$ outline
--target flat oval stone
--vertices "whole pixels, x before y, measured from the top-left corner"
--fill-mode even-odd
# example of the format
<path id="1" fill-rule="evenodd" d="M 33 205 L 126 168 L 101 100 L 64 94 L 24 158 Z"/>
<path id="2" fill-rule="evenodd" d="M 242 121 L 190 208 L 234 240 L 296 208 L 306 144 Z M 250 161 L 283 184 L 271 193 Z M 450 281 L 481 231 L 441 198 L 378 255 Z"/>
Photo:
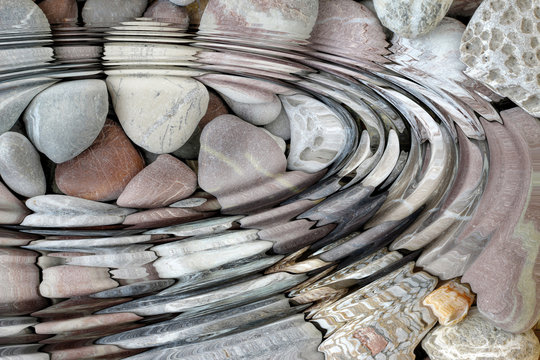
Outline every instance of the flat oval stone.
<path id="1" fill-rule="evenodd" d="M 131 228 L 135 229 L 142 228 L 153 228 L 162 227 L 189 222 L 209 217 L 215 213 L 209 212 L 201 212 L 189 209 L 166 207 L 164 208 L 159 208 L 138 212 L 130 215 L 126 217 L 123 223 L 125 225 L 131 225 Z"/>
<path id="2" fill-rule="evenodd" d="M 413 38 L 427 33 L 437 26 L 445 15 L 454 0 L 374 0 L 374 4 L 378 17 L 383 25 L 397 34 L 407 38 Z"/>
<path id="3" fill-rule="evenodd" d="M 172 156 L 167 154 L 159 155 L 154 162 L 146 167 L 132 179 L 117 200 L 117 204 L 124 207 L 143 208 L 152 208 L 163 207 L 188 197 L 196 190 L 197 184 L 197 178 L 194 172 L 186 165 L 181 161 Z"/>
<path id="4" fill-rule="evenodd" d="M 427 353 L 431 360 L 473 360 L 477 359 L 504 360 L 537 360 L 540 355 L 540 344 L 533 331 L 529 330 L 520 334 L 513 334 L 497 328 L 481 315 L 477 308 L 473 307 L 466 318 L 461 322 L 452 326 L 439 326 L 426 336 L 422 343 L 422 347 Z"/>
<path id="5" fill-rule="evenodd" d="M 45 0 L 41 2 L 40 1 L 39 6 L 51 24 L 56 24 L 66 22 L 77 22 L 78 13 L 77 0 Z"/>
<path id="6" fill-rule="evenodd" d="M 93 315 L 69 319 L 62 319 L 42 322 L 34 326 L 36 333 L 41 334 L 59 334 L 65 332 L 85 330 L 110 326 L 114 326 L 123 323 L 138 321 L 143 318 L 131 313 L 121 313 L 119 314 L 113 314 Z"/>
<path id="7" fill-rule="evenodd" d="M 187 11 L 184 7 L 178 6 L 168 0 L 157 0 L 150 5 L 142 16 L 154 19 L 159 21 L 171 23 L 176 25 L 182 28 L 187 28 L 189 25 L 189 17 Z"/>
<path id="8" fill-rule="evenodd" d="M 185 144 L 196 128 L 199 121 L 206 113 L 209 97 L 206 87 L 199 82 L 190 78 L 153 76 L 149 77 L 139 76 L 109 76 L 106 81 L 111 95 L 115 111 L 125 132 L 132 141 L 149 152 L 159 154 L 173 152 Z"/>
<path id="9" fill-rule="evenodd" d="M 16 197 L 0 182 L 0 224 L 17 224 L 21 223 L 24 219 L 30 212 L 22 202 Z"/>
<path id="10" fill-rule="evenodd" d="M 39 151 L 43 153 L 50 159 L 56 163 L 61 163 L 69 160 L 78 155 L 90 146 L 99 134 L 105 122 L 108 109 L 108 96 L 105 81 L 93 80 L 80 80 L 63 82 L 52 86 L 38 94 L 32 101 L 24 113 L 23 118 L 28 136 Z"/>
<path id="11" fill-rule="evenodd" d="M 13 132 L 6 132 L 0 136 L 0 174 L 5 183 L 14 191 L 19 194 L 28 197 L 44 195 L 46 191 L 46 182 L 44 172 L 40 161 L 39 154 L 29 140 L 23 135 Z"/>
<path id="12" fill-rule="evenodd" d="M 117 0 L 113 1 L 105 0 L 87 0 L 82 11 L 82 16 L 85 23 L 104 23 L 119 22 L 122 20 L 128 20 L 141 16 L 146 8 L 148 1 L 146 0 Z"/>
<path id="13" fill-rule="evenodd" d="M 45 297 L 52 298 L 64 298 L 87 295 L 116 287 L 120 284 L 111 279 L 107 268 L 90 267 L 82 266 L 59 265 L 42 270 L 43 279 L 39 287 L 40 294 Z"/>
<path id="14" fill-rule="evenodd" d="M 208 3 L 201 19 L 200 25 L 200 29 L 204 31 L 209 31 L 218 29 L 239 31 L 238 29 L 246 30 L 255 29 L 259 30 L 276 31 L 276 24 L 279 24 L 279 31 L 298 39 L 307 39 L 313 27 L 317 17 L 318 11 L 318 0 L 290 0 L 286 2 L 275 0 L 256 1 L 242 0 L 215 0 Z"/>
<path id="15" fill-rule="evenodd" d="M 55 180 L 59 189 L 67 195 L 98 201 L 108 201 L 117 199 L 130 181 L 135 176 L 144 168 L 144 161 L 142 157 L 129 140 L 119 125 L 111 120 L 107 120 L 102 130 L 92 145 L 82 153 L 73 159 L 58 165 L 55 172 Z"/>

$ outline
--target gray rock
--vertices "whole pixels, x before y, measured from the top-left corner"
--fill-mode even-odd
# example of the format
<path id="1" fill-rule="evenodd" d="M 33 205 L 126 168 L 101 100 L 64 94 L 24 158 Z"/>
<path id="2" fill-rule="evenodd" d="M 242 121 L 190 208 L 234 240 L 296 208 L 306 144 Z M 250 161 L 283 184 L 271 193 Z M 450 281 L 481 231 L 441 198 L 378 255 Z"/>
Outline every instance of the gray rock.
<path id="1" fill-rule="evenodd" d="M 290 124 L 289 118 L 283 108 L 277 118 L 270 123 L 265 125 L 265 129 L 274 135 L 279 137 L 286 141 L 290 139 L 291 135 Z"/>
<path id="2" fill-rule="evenodd" d="M 498 329 L 482 316 L 475 306 L 469 312 L 468 316 L 458 324 L 451 326 L 437 326 L 422 342 L 422 346 L 432 360 L 473 360 L 477 359 L 502 360 L 537 360 L 540 355 L 540 344 L 532 329 L 520 334 L 514 334 Z"/>
<path id="3" fill-rule="evenodd" d="M 0 136 L 0 174 L 5 183 L 14 191 L 19 194 L 28 197 L 43 195 L 46 193 L 46 182 L 44 172 L 40 161 L 39 154 L 31 143 L 25 136 L 15 132 L 6 132 Z"/>
<path id="4" fill-rule="evenodd" d="M 173 152 L 185 144 L 195 130 L 198 123 L 206 112 L 209 99 L 208 91 L 204 85 L 193 79 L 181 77 L 166 77 L 154 76 L 150 77 L 136 76 L 108 76 L 107 83 L 115 110 L 121 124 L 128 137 L 135 143 L 151 153 L 159 154 Z"/>
<path id="5" fill-rule="evenodd" d="M 498 94 L 509 98 L 533 116 L 540 117 L 540 79 L 538 75 L 540 67 L 540 60 L 538 50 L 540 34 L 540 9 L 537 2 L 533 1 L 507 0 L 509 1 L 486 0 L 478 8 L 468 24 L 462 38 L 461 51 L 461 61 L 469 67 L 464 73 L 471 77 L 482 82 Z"/>
<path id="6" fill-rule="evenodd" d="M 24 220 L 21 225 L 28 226 L 53 227 L 74 227 L 93 226 L 117 224 L 122 222 L 126 216 L 136 211 L 132 209 L 121 208 L 114 205 L 73 197 L 61 195 L 43 195 L 31 198 L 26 201 L 26 206 L 36 213 L 27 216 Z"/>
<path id="7" fill-rule="evenodd" d="M 29 212 L 22 202 L 17 198 L 0 182 L 0 224 L 19 224 L 25 217 Z"/>
<path id="8" fill-rule="evenodd" d="M 413 38 L 427 33 L 437 26 L 438 23 L 442 20 L 452 3 L 452 0 L 373 0 L 377 15 L 384 26 L 401 36 L 409 38 Z"/>
<path id="9" fill-rule="evenodd" d="M 11 81 L 0 85 L 0 114 L 3 114 L 0 118 L 0 134 L 9 130 L 17 121 L 24 110 L 36 95 L 48 87 L 55 83 L 55 80 L 44 78 L 38 78 L 40 79 L 22 80 Z"/>
<path id="10" fill-rule="evenodd" d="M 38 150 L 58 164 L 72 159 L 90 146 L 103 128 L 108 110 L 108 99 L 107 90 L 104 82 L 100 80 L 77 80 L 57 84 L 43 91 L 34 98 L 26 110 L 23 117 L 28 135 Z"/>
<path id="11" fill-rule="evenodd" d="M 50 31 L 49 23 L 46 17 L 39 7 L 30 0 L 0 0 L 0 32 L 9 31 L 21 32 L 28 31 Z"/>
<path id="12" fill-rule="evenodd" d="M 139 17 L 144 13 L 148 2 L 147 0 L 117 0 L 113 1 L 107 0 L 87 0 L 82 11 L 82 15 L 85 23 L 112 23 Z"/>
<path id="13" fill-rule="evenodd" d="M 190 4 L 194 2 L 196 0 L 168 0 L 174 4 L 182 6 L 185 6 Z"/>

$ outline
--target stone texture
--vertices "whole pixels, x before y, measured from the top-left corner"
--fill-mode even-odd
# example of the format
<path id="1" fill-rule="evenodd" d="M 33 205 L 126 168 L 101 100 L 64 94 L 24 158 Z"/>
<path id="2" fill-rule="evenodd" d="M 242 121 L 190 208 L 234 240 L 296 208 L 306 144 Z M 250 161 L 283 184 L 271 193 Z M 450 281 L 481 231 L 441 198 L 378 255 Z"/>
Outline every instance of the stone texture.
<path id="1" fill-rule="evenodd" d="M 333 54 L 335 53 L 366 60 L 381 62 L 386 62 L 382 55 L 388 54 L 386 36 L 380 23 L 376 15 L 372 13 L 369 9 L 362 4 L 351 0 L 321 0 L 319 3 L 319 15 L 310 37 L 311 46 L 318 50 Z"/>
<path id="2" fill-rule="evenodd" d="M 285 157 L 276 142 L 264 131 L 232 115 L 224 115 L 215 119 L 204 128 L 201 138 L 201 152 L 199 156 L 199 183 L 202 189 L 216 196 L 222 207 L 222 213 L 244 213 L 264 209 L 285 199 L 316 181 L 322 174 L 309 175 L 302 172 L 285 172 L 286 162 Z"/>
<path id="3" fill-rule="evenodd" d="M 131 143 L 119 125 L 111 120 L 107 120 L 102 130 L 94 142 L 89 148 L 73 159 L 57 165 L 55 172 L 55 181 L 58 187 L 64 194 L 97 201 L 108 201 L 117 199 L 133 177 L 139 173 L 144 167 L 144 160 Z"/>
<path id="4" fill-rule="evenodd" d="M 28 136 L 38 150 L 57 163 L 68 161 L 78 155 L 90 146 L 96 138 L 104 125 L 108 109 L 108 96 L 106 87 L 104 82 L 100 80 L 77 80 L 59 83 L 48 88 L 37 95 L 32 101 L 26 110 L 23 118 L 25 123 Z"/>
<path id="5" fill-rule="evenodd" d="M 182 146 L 191 136 L 200 120 L 206 112 L 209 98 L 208 92 L 204 86 L 199 82 L 190 78 L 154 76 L 150 77 L 136 76 L 110 76 L 106 79 L 116 113 L 124 130 L 133 142 L 150 152 L 158 154 L 173 152 Z"/>
<path id="6" fill-rule="evenodd" d="M 55 320 L 43 322 L 34 326 L 35 330 L 37 334 L 58 334 L 66 332 L 85 330 L 114 326 L 118 324 L 137 321 L 143 319 L 135 314 L 125 313 L 115 314 L 92 315 L 88 316 L 62 320 Z"/>
<path id="7" fill-rule="evenodd" d="M 467 17 L 473 15 L 473 14 L 480 4 L 481 4 L 482 0 L 453 0 L 452 4 L 448 12 L 448 16 L 460 16 Z"/>
<path id="8" fill-rule="evenodd" d="M 184 7 L 178 6 L 168 0 L 157 0 L 152 3 L 146 10 L 143 15 L 145 17 L 154 19 L 163 22 L 174 24 L 182 28 L 187 28 L 189 25 L 189 18 L 187 10 Z"/>
<path id="9" fill-rule="evenodd" d="M 43 280 L 39 286 L 39 291 L 42 296 L 50 298 L 65 298 L 86 295 L 116 287 L 118 283 L 111 279 L 107 268 L 99 268 L 80 266 L 61 265 L 48 268 L 42 271 Z"/>
<path id="10" fill-rule="evenodd" d="M 154 162 L 145 168 L 130 181 L 118 199 L 117 204 L 124 207 L 143 208 L 150 208 L 163 207 L 188 197 L 196 190 L 197 184 L 197 178 L 194 172 L 186 165 L 181 161 L 172 156 L 167 154 L 159 155 Z"/>
<path id="11" fill-rule="evenodd" d="M 374 0 L 374 5 L 378 16 L 382 24 L 398 35 L 409 38 L 413 38 L 427 33 L 437 26 L 444 16 L 452 3 L 453 0 Z"/>
<path id="12" fill-rule="evenodd" d="M 540 78 L 537 73 L 540 66 L 540 60 L 538 53 L 540 30 L 539 25 L 540 9 L 534 1 L 511 0 L 507 1 L 488 0 L 483 2 L 472 17 L 462 38 L 461 51 L 461 59 L 468 67 L 465 73 L 469 76 L 482 82 L 498 94 L 509 98 L 518 105 L 534 116 L 540 117 Z"/>
<path id="13" fill-rule="evenodd" d="M 36 213 L 27 216 L 21 224 L 25 226 L 48 227 L 72 227 L 95 226 L 117 224 L 122 222 L 126 216 L 136 211 L 132 209 L 120 208 L 113 205 L 62 195 L 43 195 L 31 198 L 26 201 L 27 207 Z"/>
<path id="14" fill-rule="evenodd" d="M 200 28 L 203 31 L 220 30 L 237 32 L 239 28 L 247 31 L 258 30 L 271 32 L 276 30 L 285 35 L 301 39 L 307 39 L 315 23 L 318 12 L 318 1 L 314 0 L 292 0 L 286 3 L 274 0 L 270 1 L 259 1 L 235 0 L 231 1 L 217 0 L 209 2 L 201 19 Z M 267 16 L 270 12 L 273 16 Z"/>
<path id="15" fill-rule="evenodd" d="M 477 295 L 477 305 L 480 312 L 498 327 L 507 331 L 518 333 L 531 328 L 540 319 L 540 242 L 540 219 L 536 200 L 540 194 L 540 188 L 537 179 L 540 169 L 540 127 L 537 120 L 518 108 L 500 112 L 505 124 L 483 122 L 490 148 L 490 174 L 484 194 L 487 201 L 483 207 L 476 209 L 482 219 L 471 222 L 472 230 L 466 234 L 478 244 L 478 239 L 485 241 L 485 247 L 470 267 L 466 270 L 462 281 L 471 284 L 472 289 Z"/>
<path id="16" fill-rule="evenodd" d="M 41 2 L 40 1 L 39 6 L 44 13 L 48 20 L 51 24 L 55 24 L 67 22 L 77 22 L 78 13 L 77 0 L 45 0 Z"/>
<path id="17" fill-rule="evenodd" d="M 38 254 L 32 251 L 4 247 L 0 249 L 0 316 L 13 316 L 24 315 L 40 309 L 47 304 L 46 300 L 39 295 L 38 288 L 40 277 L 39 269 L 35 264 Z"/>
<path id="18" fill-rule="evenodd" d="M 297 170 L 313 173 L 326 168 L 335 160 L 341 156 L 346 144 L 349 132 L 344 123 L 330 108 L 321 102 L 305 95 L 282 96 L 284 108 L 290 121 L 291 135 L 291 144 L 287 162 L 288 169 Z"/>
<path id="19" fill-rule="evenodd" d="M 202 219 L 213 215 L 215 213 L 209 212 L 200 212 L 195 210 L 189 209 L 167 207 L 165 208 L 157 208 L 138 212 L 127 216 L 122 224 L 127 225 L 131 225 L 131 228 L 135 229 L 150 228 L 154 228 L 175 225 Z"/>
<path id="20" fill-rule="evenodd" d="M 87 0 L 82 11 L 82 15 L 84 22 L 88 24 L 93 23 L 115 23 L 124 20 L 131 20 L 142 15 L 146 8 L 148 0 L 118 0 L 114 1 L 104 0 Z"/>
<path id="21" fill-rule="evenodd" d="M 17 198 L 0 182 L 0 224 L 17 224 L 21 223 L 24 219 L 30 212 L 22 202 Z"/>
<path id="22" fill-rule="evenodd" d="M 422 347 L 432 360 L 474 360 L 478 359 L 503 360 L 537 360 L 540 355 L 540 344 L 533 331 L 529 330 L 520 334 L 509 333 L 495 327 L 483 317 L 477 309 L 473 307 L 466 318 L 461 322 L 452 326 L 437 326 L 422 342 Z"/>
<path id="23" fill-rule="evenodd" d="M 31 32 L 38 31 L 50 31 L 50 27 L 46 17 L 40 9 L 31 0 L 3 0 L 0 4 L 0 27 L 0 31 L 11 31 L 22 32 L 27 31 Z"/>
<path id="24" fill-rule="evenodd" d="M 465 318 L 474 300 L 475 296 L 471 292 L 469 288 L 456 280 L 452 280 L 438 288 L 431 293 L 423 300 L 423 304 L 431 309 L 433 313 L 438 318 L 440 325 L 455 325 Z"/>
<path id="25" fill-rule="evenodd" d="M 5 183 L 15 192 L 21 195 L 28 197 L 44 195 L 46 191 L 46 184 L 45 177 L 38 153 L 28 139 L 23 135 L 13 132 L 6 132 L 0 136 L 0 174 Z"/>

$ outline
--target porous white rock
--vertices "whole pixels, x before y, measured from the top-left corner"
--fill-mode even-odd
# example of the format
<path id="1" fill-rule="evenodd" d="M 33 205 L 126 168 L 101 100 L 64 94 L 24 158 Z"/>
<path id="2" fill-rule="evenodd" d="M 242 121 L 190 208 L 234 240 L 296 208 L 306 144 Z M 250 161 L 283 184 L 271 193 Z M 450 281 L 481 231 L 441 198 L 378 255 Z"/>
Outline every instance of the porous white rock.
<path id="1" fill-rule="evenodd" d="M 311 173 L 319 171 L 327 167 L 339 156 L 346 146 L 347 132 L 343 123 L 333 111 L 328 106 L 317 100 L 305 95 L 297 94 L 299 95 L 283 96 L 282 99 L 284 108 L 290 121 L 291 135 L 290 151 L 287 161 L 287 167 L 291 170 L 299 170 Z"/>
<path id="2" fill-rule="evenodd" d="M 461 59 L 468 67 L 465 73 L 469 76 L 482 82 L 498 94 L 507 97 L 535 117 L 540 117 L 540 4 L 536 1 L 528 0 L 485 0 L 476 11 L 468 24 L 462 39 L 461 50 Z"/>
<path id="3" fill-rule="evenodd" d="M 438 23 L 442 20 L 452 3 L 452 0 L 373 0 L 377 15 L 384 26 L 401 36 L 406 37 L 413 38 L 427 33 L 437 26 Z"/>
<path id="4" fill-rule="evenodd" d="M 160 154 L 173 152 L 182 146 L 190 137 L 195 130 L 197 125 L 206 112 L 209 100 L 209 95 L 205 86 L 199 82 L 190 78 L 157 76 L 109 76 L 106 81 L 110 92 L 115 111 L 124 130 L 130 139 L 135 143 L 151 153 Z"/>

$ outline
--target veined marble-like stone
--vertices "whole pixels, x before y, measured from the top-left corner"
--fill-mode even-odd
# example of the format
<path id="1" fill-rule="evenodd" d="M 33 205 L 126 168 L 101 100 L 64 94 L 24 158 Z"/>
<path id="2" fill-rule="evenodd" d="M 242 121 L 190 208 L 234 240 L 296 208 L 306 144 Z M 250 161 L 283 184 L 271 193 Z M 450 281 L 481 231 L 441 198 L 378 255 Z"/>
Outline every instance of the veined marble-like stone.
<path id="1" fill-rule="evenodd" d="M 228 217 L 213 217 L 209 219 L 195 221 L 185 224 L 175 225 L 168 227 L 148 231 L 144 234 L 168 234 L 180 237 L 199 236 L 217 234 L 229 229 L 233 227 L 235 222 L 236 221 L 242 218 L 242 216 L 230 216 Z"/>
<path id="2" fill-rule="evenodd" d="M 239 222 L 243 228 L 251 228 L 262 229 L 287 222 L 316 205 L 315 201 L 305 200 L 300 200 L 295 202 L 257 213 L 240 219 Z"/>
<path id="3" fill-rule="evenodd" d="M 427 33 L 437 26 L 448 10 L 453 0 L 414 0 L 410 1 L 402 0 L 374 0 L 374 4 L 377 14 L 383 25 L 399 35 L 409 38 L 413 38 Z"/>
<path id="4" fill-rule="evenodd" d="M 537 360 L 540 355 L 540 344 L 533 331 L 529 330 L 520 334 L 513 334 L 495 327 L 479 312 L 477 308 L 473 307 L 466 318 L 458 324 L 451 326 L 437 326 L 422 342 L 422 346 L 432 360 L 475 360 L 480 358 L 498 360 Z"/>
<path id="5" fill-rule="evenodd" d="M 33 317 L 25 316 L 15 316 L 11 317 L 0 317 L 0 338 L 5 337 L 12 336 L 17 334 L 31 326 L 32 326 L 38 323 L 38 319 Z"/>
<path id="6" fill-rule="evenodd" d="M 273 242 L 274 244 L 272 248 L 275 253 L 280 254 L 287 254 L 296 251 L 309 245 L 324 237 L 335 228 L 335 224 L 329 224 L 322 226 L 315 226 L 316 222 L 303 219 L 295 220 L 273 226 L 259 231 L 259 236 L 261 240 L 268 240 Z"/>
<path id="7" fill-rule="evenodd" d="M 319 14 L 311 35 L 310 41 L 316 49 L 330 53 L 337 53 L 365 60 L 370 60 L 380 62 L 386 62 L 382 55 L 388 54 L 386 36 L 380 23 L 376 15 L 372 13 L 369 9 L 362 4 L 351 0 L 321 0 L 319 3 Z"/>
<path id="8" fill-rule="evenodd" d="M 124 130 L 133 142 L 150 152 L 158 154 L 173 152 L 182 146 L 191 136 L 200 120 L 206 112 L 209 99 L 208 91 L 201 83 L 190 78 L 179 77 L 141 76 L 110 76 L 106 79 L 116 113 Z"/>
<path id="9" fill-rule="evenodd" d="M 223 115 L 215 119 L 204 128 L 201 138 L 201 151 L 199 155 L 199 183 L 202 188 L 217 197 L 224 214 L 239 213 L 248 213 L 267 208 L 299 192 L 320 178 L 322 173 L 310 175 L 300 171 L 286 172 L 286 159 L 276 142 L 264 131 L 232 115 Z M 244 156 L 249 153 L 249 157 Z"/>
<path id="10" fill-rule="evenodd" d="M 114 23 L 122 21 L 131 20 L 142 15 L 147 6 L 148 0 L 118 0 L 113 2 L 106 0 L 87 0 L 82 11 L 82 15 L 84 22 L 88 24 L 95 23 Z"/>
<path id="11" fill-rule="evenodd" d="M 144 17 L 151 18 L 158 21 L 163 22 L 171 23 L 182 28 L 187 28 L 189 25 L 189 18 L 187 10 L 183 7 L 175 5 L 171 1 L 167 0 L 157 0 L 152 3 L 146 10 L 143 15 Z"/>
<path id="12" fill-rule="evenodd" d="M 40 323 L 34 326 L 36 333 L 41 334 L 59 334 L 65 332 L 88 330 L 96 328 L 101 328 L 113 326 L 124 323 L 134 322 L 142 319 L 142 317 L 128 313 L 121 313 L 117 314 L 110 314 L 94 315 L 63 320 L 53 320 Z"/>
<path id="13" fill-rule="evenodd" d="M 38 254 L 34 252 L 26 250 L 11 248 L 0 248 L 0 316 L 9 316 L 24 315 L 42 308 L 48 302 L 38 293 L 39 277 L 39 269 L 35 264 Z"/>
<path id="14" fill-rule="evenodd" d="M 294 170 L 300 170 L 312 173 L 319 171 L 329 166 L 336 159 L 340 156 L 345 147 L 348 136 L 348 130 L 342 120 L 327 106 L 321 102 L 305 95 L 282 96 L 284 108 L 290 121 L 291 133 L 291 146 L 289 155 L 287 160 L 289 169 Z"/>
<path id="15" fill-rule="evenodd" d="M 159 208 L 142 211 L 128 215 L 123 222 L 124 225 L 131 225 L 130 228 L 137 229 L 152 228 L 161 227 L 190 222 L 212 216 L 215 213 L 209 212 L 201 212 L 190 209 L 167 207 Z"/>
<path id="16" fill-rule="evenodd" d="M 461 50 L 461 59 L 468 67 L 465 73 L 469 76 L 482 82 L 498 94 L 509 98 L 533 116 L 540 117 L 540 102 L 538 69 L 540 65 L 540 59 L 537 55 L 540 34 L 538 5 L 535 1 L 527 0 L 512 0 L 506 1 L 491 0 L 482 2 L 468 24 L 462 39 Z"/>
<path id="17" fill-rule="evenodd" d="M 61 265 L 48 268 L 42 271 L 43 280 L 39 287 L 40 295 L 50 298 L 63 298 L 86 295 L 118 286 L 117 282 L 111 279 L 107 268 L 99 268 L 80 266 Z"/>
<path id="18" fill-rule="evenodd" d="M 28 136 L 38 150 L 57 163 L 68 161 L 78 155 L 90 146 L 103 128 L 108 110 L 108 97 L 105 83 L 101 80 L 84 80 L 66 81 L 52 86 L 39 93 L 32 101 L 25 111 L 23 118 Z"/>
<path id="19" fill-rule="evenodd" d="M 13 132 L 6 132 L 0 136 L 0 174 L 5 183 L 14 191 L 19 194 L 28 197 L 44 195 L 46 191 L 46 182 L 45 177 L 38 153 L 29 140 L 23 135 Z"/>
<path id="20" fill-rule="evenodd" d="M 201 19 L 200 28 L 203 31 L 223 30 L 224 31 L 237 31 L 241 29 L 246 32 L 256 30 L 265 30 L 271 32 L 278 31 L 294 38 L 303 39 L 308 38 L 317 18 L 318 10 L 318 1 L 314 0 L 291 0 L 285 4 L 280 1 L 273 1 L 255 2 L 243 0 L 234 0 L 230 1 L 216 0 L 208 3 Z"/>
<path id="21" fill-rule="evenodd" d="M 99 310 L 112 306 L 127 302 L 130 298 L 97 299 L 84 296 L 82 297 L 74 297 L 57 303 L 48 307 L 42 309 L 31 314 L 32 316 L 37 317 L 51 319 L 58 319 L 75 318 L 90 315 Z"/>
<path id="22" fill-rule="evenodd" d="M 531 328 L 540 319 L 540 241 L 540 219 L 536 201 L 540 195 L 540 187 L 537 180 L 540 173 L 540 127 L 537 120 L 517 107 L 500 113 L 506 125 L 484 122 L 490 150 L 490 173 L 484 196 L 488 200 L 481 212 L 482 222 L 471 223 L 472 228 L 468 235 L 474 239 L 482 239 L 489 240 L 476 260 L 465 272 L 462 281 L 471 284 L 471 288 L 477 295 L 478 310 L 496 326 L 507 331 L 518 333 Z"/>
<path id="23" fill-rule="evenodd" d="M 115 252 L 115 247 L 148 242 L 152 240 L 152 235 L 135 235 L 133 236 L 124 236 L 101 238 L 97 238 L 67 239 L 63 240 L 59 239 L 47 240 L 37 240 L 33 241 L 26 247 L 33 250 L 58 251 L 71 251 L 84 250 L 85 252 L 92 251 L 97 248 L 101 250 L 110 248 L 110 252 Z"/>
<path id="24" fill-rule="evenodd" d="M 467 314 L 474 300 L 475 296 L 471 292 L 468 287 L 455 280 L 453 280 L 436 289 L 423 300 L 423 304 L 431 309 L 434 314 L 438 318 L 440 325 L 454 325 L 463 320 Z"/>
<path id="25" fill-rule="evenodd" d="M 237 333 L 193 344 L 181 345 L 165 345 L 133 357 L 132 360 L 162 360 L 176 358 L 187 360 L 202 360 L 213 359 L 217 360 L 240 359 L 260 360 L 265 359 L 304 360 L 322 360 L 324 355 L 316 351 L 316 346 L 320 343 L 321 334 L 314 326 L 303 319 L 303 315 L 295 315 L 258 327 Z"/>
<path id="26" fill-rule="evenodd" d="M 168 287 L 176 282 L 172 279 L 161 279 L 159 280 L 152 280 L 137 282 L 131 284 L 120 286 L 116 288 L 111 289 L 102 291 L 97 293 L 91 294 L 90 297 L 97 298 L 115 298 L 136 296 L 155 292 L 163 289 Z"/>
<path id="27" fill-rule="evenodd" d="M 58 195 L 41 195 L 27 200 L 26 205 L 36 213 L 27 216 L 21 224 L 26 226 L 47 227 L 75 227 L 105 225 L 116 224 L 121 223 L 127 215 L 132 213 L 136 210 L 123 208 L 108 204 L 68 196 Z"/>
<path id="28" fill-rule="evenodd" d="M 163 207 L 180 200 L 188 197 L 196 190 L 197 184 L 197 178 L 194 172 L 186 165 L 181 161 L 168 154 L 164 154 L 157 157 L 157 159 L 136 175 L 127 185 L 117 201 L 118 206 L 137 208 L 150 208 Z"/>
<path id="29" fill-rule="evenodd" d="M 49 360 L 50 358 L 49 354 L 38 351 L 42 344 L 22 344 L 20 345 L 12 345 L 0 346 L 0 358 L 8 360 L 45 360 Z M 29 2 L 29 0 L 24 0 Z"/>
<path id="30" fill-rule="evenodd" d="M 140 352 L 140 351 L 127 350 L 113 345 L 90 345 L 87 340 L 83 345 L 77 342 L 70 344 L 56 344 L 59 346 L 47 345 L 41 349 L 47 352 L 51 355 L 51 360 L 70 360 L 93 359 L 125 359 Z"/>
<path id="31" fill-rule="evenodd" d="M 144 167 L 144 160 L 128 139 L 119 125 L 111 120 L 107 120 L 102 130 L 92 145 L 78 156 L 71 160 L 57 165 L 55 172 L 55 182 L 60 190 L 67 195 L 98 201 L 108 201 L 117 199 L 129 183 Z"/>

